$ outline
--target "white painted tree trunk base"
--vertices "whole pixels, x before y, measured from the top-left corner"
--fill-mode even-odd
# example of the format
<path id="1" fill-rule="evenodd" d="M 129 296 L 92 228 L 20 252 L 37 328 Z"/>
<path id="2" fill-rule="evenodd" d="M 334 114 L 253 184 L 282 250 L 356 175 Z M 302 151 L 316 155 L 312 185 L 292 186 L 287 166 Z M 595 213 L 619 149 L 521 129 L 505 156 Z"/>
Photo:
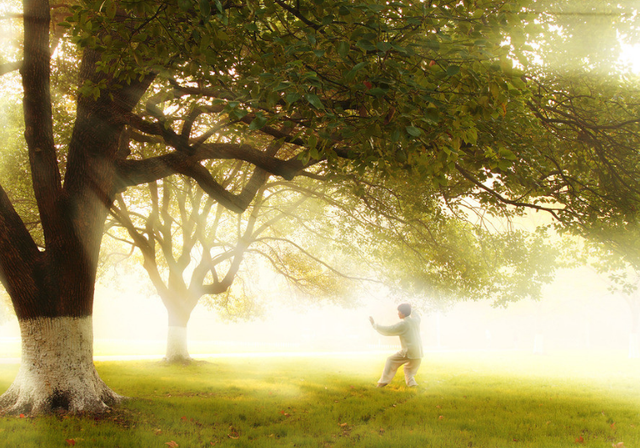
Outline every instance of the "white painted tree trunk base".
<path id="1" fill-rule="evenodd" d="M 168 326 L 167 343 L 165 361 L 169 363 L 188 363 L 193 361 L 188 352 L 187 341 L 187 328 L 179 326 Z"/>
<path id="2" fill-rule="evenodd" d="M 629 340 L 629 359 L 640 359 L 640 334 L 636 333 L 631 333 Z"/>
<path id="3" fill-rule="evenodd" d="M 0 409 L 7 413 L 41 414 L 59 409 L 73 413 L 98 413 L 121 401 L 123 397 L 112 391 L 100 378 L 93 364 L 93 343 L 92 318 L 58 317 L 20 320 L 22 343 L 22 356 L 20 369 L 15 380 L 9 388 L 0 398 Z"/>

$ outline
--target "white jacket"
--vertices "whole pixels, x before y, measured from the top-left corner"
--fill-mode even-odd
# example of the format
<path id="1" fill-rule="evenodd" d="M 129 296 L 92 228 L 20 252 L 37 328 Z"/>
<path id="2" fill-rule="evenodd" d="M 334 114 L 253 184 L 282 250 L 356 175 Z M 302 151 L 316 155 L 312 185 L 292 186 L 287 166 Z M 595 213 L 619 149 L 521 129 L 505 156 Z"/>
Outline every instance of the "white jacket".
<path id="1" fill-rule="evenodd" d="M 406 317 L 396 324 L 388 326 L 380 325 L 376 323 L 373 324 L 374 329 L 384 336 L 399 336 L 404 356 L 410 359 L 417 359 L 423 357 L 423 353 L 422 342 L 420 332 L 420 327 L 421 317 L 417 312 L 413 311 L 411 315 Z"/>

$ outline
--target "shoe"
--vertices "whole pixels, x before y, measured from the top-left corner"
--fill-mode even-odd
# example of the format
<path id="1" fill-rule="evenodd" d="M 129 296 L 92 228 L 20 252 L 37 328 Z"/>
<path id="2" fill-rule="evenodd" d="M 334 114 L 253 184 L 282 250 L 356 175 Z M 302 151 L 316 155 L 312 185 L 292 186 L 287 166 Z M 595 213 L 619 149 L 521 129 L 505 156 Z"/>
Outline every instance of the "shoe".
<path id="1" fill-rule="evenodd" d="M 385 386 L 389 383 L 377 383 L 377 387 L 380 388 L 386 387 Z"/>

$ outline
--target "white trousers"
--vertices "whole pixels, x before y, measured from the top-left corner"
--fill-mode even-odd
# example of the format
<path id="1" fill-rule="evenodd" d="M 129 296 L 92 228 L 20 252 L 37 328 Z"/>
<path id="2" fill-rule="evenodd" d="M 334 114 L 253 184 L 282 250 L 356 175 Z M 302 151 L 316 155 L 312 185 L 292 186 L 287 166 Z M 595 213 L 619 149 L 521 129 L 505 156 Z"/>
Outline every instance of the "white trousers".
<path id="1" fill-rule="evenodd" d="M 421 362 L 421 358 L 413 359 L 407 358 L 404 353 L 401 351 L 387 358 L 385 366 L 381 377 L 378 382 L 384 384 L 390 383 L 393 379 L 399 367 L 404 364 L 404 373 L 407 386 L 417 386 L 417 383 L 414 378 L 420 366 Z"/>

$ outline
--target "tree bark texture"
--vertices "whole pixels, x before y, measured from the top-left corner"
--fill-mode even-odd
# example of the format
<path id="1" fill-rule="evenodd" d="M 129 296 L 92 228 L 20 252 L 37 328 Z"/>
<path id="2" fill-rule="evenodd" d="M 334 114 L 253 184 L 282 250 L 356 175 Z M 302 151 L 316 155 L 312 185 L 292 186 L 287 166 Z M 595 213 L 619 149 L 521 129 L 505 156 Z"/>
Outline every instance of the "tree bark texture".
<path id="1" fill-rule="evenodd" d="M 39 248 L 13 207 L 5 191 L 0 186 L 0 278 L 10 296 L 22 330 L 22 364 L 16 380 L 0 399 L 0 410 L 36 414 L 59 408 L 73 412 L 100 411 L 119 400 L 119 396 L 108 389 L 100 379 L 93 365 L 91 320 L 98 258 L 105 219 L 119 185 L 116 167 L 120 136 L 124 127 L 118 118 L 122 112 L 131 111 L 152 79 L 141 80 L 96 99 L 79 96 L 73 132 L 69 142 L 65 176 L 63 185 L 53 131 L 50 86 L 49 18 L 50 6 L 46 0 L 29 0 L 24 2 L 25 26 L 25 57 L 21 70 L 24 92 L 25 138 L 28 149 L 33 188 L 41 220 L 45 249 Z M 80 84 L 89 79 L 95 82 L 106 75 L 95 72 L 99 56 L 95 51 L 85 50 L 80 70 Z"/>
<path id="2" fill-rule="evenodd" d="M 0 398 L 0 405 L 6 412 L 13 413 L 38 414 L 60 409 L 74 413 L 83 412 L 102 412 L 123 398 L 107 387 L 96 372 L 93 362 L 93 338 L 91 317 L 42 317 L 31 319 L 19 319 L 22 339 L 22 357 L 20 369 L 16 378 L 10 387 Z"/>

